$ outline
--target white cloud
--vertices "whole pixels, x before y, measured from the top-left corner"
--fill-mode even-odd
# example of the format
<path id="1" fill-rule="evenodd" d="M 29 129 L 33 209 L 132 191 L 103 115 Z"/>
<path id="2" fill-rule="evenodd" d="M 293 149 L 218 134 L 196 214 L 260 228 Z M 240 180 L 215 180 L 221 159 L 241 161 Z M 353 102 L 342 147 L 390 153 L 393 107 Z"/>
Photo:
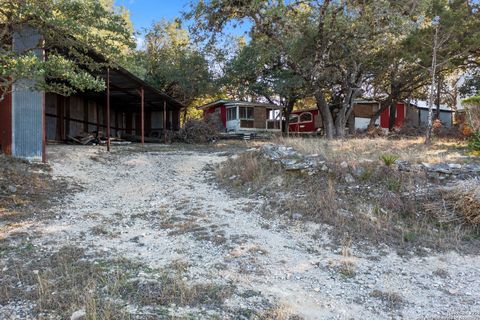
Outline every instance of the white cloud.
<path id="1" fill-rule="evenodd" d="M 137 47 L 138 50 L 143 50 L 145 45 L 145 40 L 144 38 L 140 36 L 136 36 L 135 39 L 135 40 Z"/>

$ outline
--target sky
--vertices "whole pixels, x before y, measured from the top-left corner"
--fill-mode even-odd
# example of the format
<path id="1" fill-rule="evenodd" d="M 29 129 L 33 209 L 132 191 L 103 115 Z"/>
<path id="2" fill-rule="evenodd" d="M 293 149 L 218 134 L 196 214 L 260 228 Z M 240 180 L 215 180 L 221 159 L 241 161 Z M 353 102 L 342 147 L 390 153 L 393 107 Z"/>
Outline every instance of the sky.
<path id="1" fill-rule="evenodd" d="M 130 13 L 130 17 L 136 31 L 140 33 L 137 37 L 137 46 L 140 50 L 143 45 L 143 38 L 144 30 L 149 27 L 155 22 L 163 19 L 172 20 L 177 17 L 181 17 L 183 11 L 189 11 L 191 0 L 115 0 L 115 5 L 119 6 L 123 6 L 128 9 Z M 235 29 L 229 28 L 228 33 L 236 35 L 244 35 L 249 25 L 245 23 L 241 29 Z"/>
<path id="2" fill-rule="evenodd" d="M 142 29 L 151 26 L 153 22 L 163 19 L 172 20 L 177 17 L 180 17 L 182 11 L 188 11 L 190 0 L 115 0 L 115 4 L 124 6 L 130 11 L 131 19 L 137 31 L 142 31 Z"/>

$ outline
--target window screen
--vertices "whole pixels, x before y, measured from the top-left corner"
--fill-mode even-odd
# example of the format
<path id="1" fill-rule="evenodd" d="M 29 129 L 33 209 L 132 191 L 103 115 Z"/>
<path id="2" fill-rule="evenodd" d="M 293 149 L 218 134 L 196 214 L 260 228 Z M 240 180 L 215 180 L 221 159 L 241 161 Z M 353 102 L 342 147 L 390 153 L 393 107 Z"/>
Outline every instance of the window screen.
<path id="1" fill-rule="evenodd" d="M 254 112 L 253 107 L 240 107 L 239 110 L 240 115 L 240 119 L 254 119 Z"/>
<path id="2" fill-rule="evenodd" d="M 300 116 L 300 122 L 311 122 L 313 118 L 311 113 L 307 112 L 308 113 L 302 113 Z"/>
<path id="3" fill-rule="evenodd" d="M 237 118 L 236 111 L 236 107 L 232 107 L 234 108 L 228 108 L 226 109 L 227 113 L 227 121 L 234 120 L 238 119 Z"/>

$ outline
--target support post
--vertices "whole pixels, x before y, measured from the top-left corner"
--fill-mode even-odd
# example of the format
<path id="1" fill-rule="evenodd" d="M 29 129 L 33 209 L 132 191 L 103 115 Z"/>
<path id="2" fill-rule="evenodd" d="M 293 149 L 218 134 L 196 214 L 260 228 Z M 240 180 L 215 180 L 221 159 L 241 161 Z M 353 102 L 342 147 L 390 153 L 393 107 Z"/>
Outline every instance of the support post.
<path id="1" fill-rule="evenodd" d="M 46 109 L 46 96 L 45 92 L 43 92 L 42 97 L 42 162 L 45 163 L 46 163 L 47 160 L 46 155 L 46 113 L 45 115 Z"/>
<path id="2" fill-rule="evenodd" d="M 107 88 L 106 107 L 106 114 L 107 120 L 106 122 L 107 126 L 106 130 L 107 140 L 107 151 L 110 152 L 110 105 L 110 70 L 111 69 L 107 68 Z"/>
<path id="3" fill-rule="evenodd" d="M 144 90 L 143 85 L 140 90 L 141 100 L 141 141 L 142 147 L 144 144 L 145 125 L 144 117 L 145 113 L 144 112 Z"/>
<path id="4" fill-rule="evenodd" d="M 166 100 L 164 100 L 163 118 L 163 124 L 164 140 L 165 145 L 167 142 L 167 125 L 166 127 L 167 122 L 166 118 L 167 114 L 166 109 Z"/>

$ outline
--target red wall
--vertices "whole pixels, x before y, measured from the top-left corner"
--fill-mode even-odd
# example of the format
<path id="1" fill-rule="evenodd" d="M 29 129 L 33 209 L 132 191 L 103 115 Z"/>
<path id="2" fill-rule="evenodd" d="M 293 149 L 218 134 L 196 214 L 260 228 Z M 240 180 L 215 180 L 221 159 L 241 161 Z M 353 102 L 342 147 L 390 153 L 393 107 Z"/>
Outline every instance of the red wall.
<path id="1" fill-rule="evenodd" d="M 316 110 L 307 110 L 309 111 L 301 110 L 292 112 L 291 115 L 296 115 L 301 116 L 299 115 L 305 112 L 309 112 L 311 113 L 313 117 L 311 122 L 306 122 L 289 124 L 289 132 L 314 132 L 318 129 L 315 125 L 316 123 L 316 119 L 318 115 L 318 109 Z"/>
<path id="2" fill-rule="evenodd" d="M 214 113 L 218 107 L 219 109 L 220 107 L 220 115 L 223 126 L 226 127 L 226 109 L 225 105 L 221 104 L 223 105 L 218 105 L 213 107 L 207 108 L 209 109 L 204 109 L 203 112 L 204 119 L 206 119 L 208 114 Z"/>
<path id="3" fill-rule="evenodd" d="M 405 120 L 406 108 L 406 107 L 404 103 L 397 103 L 396 110 L 395 127 L 399 127 L 403 126 Z M 380 126 L 387 129 L 389 128 L 390 114 L 390 108 L 387 109 L 383 111 L 380 117 Z"/>
<path id="4" fill-rule="evenodd" d="M 7 154 L 11 154 L 12 134 L 12 98 L 11 93 L 6 93 L 4 100 L 0 101 L 0 143 L 1 151 Z"/>

